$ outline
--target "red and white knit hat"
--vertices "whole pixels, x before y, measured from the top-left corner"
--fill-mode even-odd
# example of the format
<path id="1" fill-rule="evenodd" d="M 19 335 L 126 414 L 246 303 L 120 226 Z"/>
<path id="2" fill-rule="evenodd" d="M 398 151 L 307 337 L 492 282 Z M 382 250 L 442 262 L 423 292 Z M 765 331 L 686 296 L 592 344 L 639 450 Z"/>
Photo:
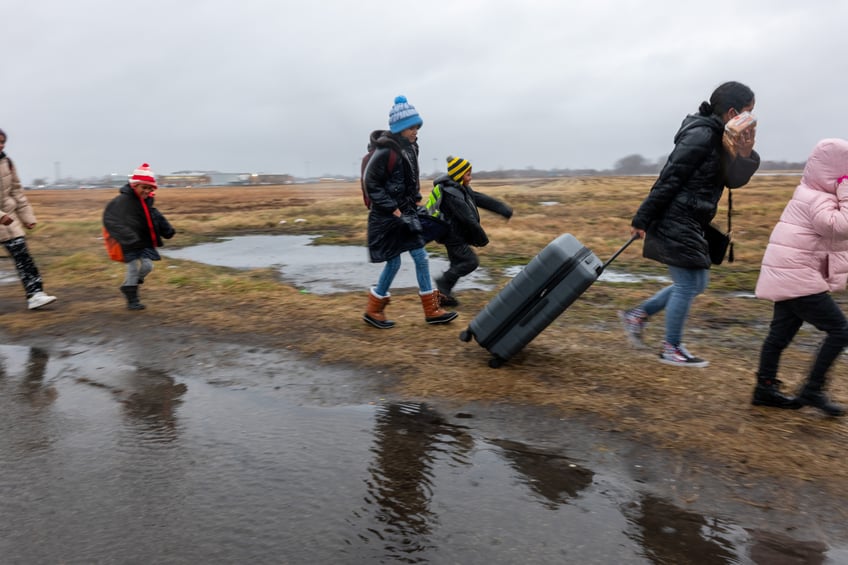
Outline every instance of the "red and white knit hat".
<path id="1" fill-rule="evenodd" d="M 154 188 L 158 188 L 154 173 L 150 169 L 149 164 L 143 163 L 140 167 L 136 168 L 130 178 L 130 185 L 139 184 L 145 184 L 153 186 Z"/>

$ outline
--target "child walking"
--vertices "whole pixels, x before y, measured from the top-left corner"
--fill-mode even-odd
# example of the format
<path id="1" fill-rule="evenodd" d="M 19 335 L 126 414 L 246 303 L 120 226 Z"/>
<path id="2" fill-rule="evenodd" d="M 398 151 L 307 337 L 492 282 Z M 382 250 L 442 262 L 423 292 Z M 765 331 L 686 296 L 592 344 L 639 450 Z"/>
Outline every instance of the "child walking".
<path id="1" fill-rule="evenodd" d="M 154 191 L 158 188 L 155 176 L 148 164 L 144 164 L 133 172 L 129 182 L 120 189 L 119 194 L 107 204 L 103 214 L 103 225 L 108 232 L 122 247 L 126 269 L 126 276 L 120 289 L 127 301 L 127 309 L 132 310 L 141 310 L 146 307 L 139 300 L 138 288 L 153 269 L 153 261 L 162 260 L 156 248 L 163 246 L 162 238 L 170 239 L 176 232 L 164 216 L 154 206 Z"/>
<path id="2" fill-rule="evenodd" d="M 488 238 L 481 224 L 478 207 L 498 214 L 509 220 L 513 214 L 513 210 L 506 203 L 471 188 L 472 166 L 469 161 L 460 157 L 447 156 L 448 172 L 433 180 L 434 188 L 426 205 L 430 214 L 434 213 L 434 207 L 438 201 L 438 215 L 448 226 L 446 233 L 436 241 L 445 245 L 449 261 L 449 268 L 435 281 L 440 294 L 440 302 L 442 306 L 458 306 L 459 302 L 451 292 L 460 278 L 469 274 L 479 267 L 479 259 L 471 246 L 483 247 L 488 244 Z"/>
<path id="3" fill-rule="evenodd" d="M 446 324 L 457 318 L 457 313 L 446 311 L 439 305 L 439 293 L 432 285 L 423 231 L 417 212 L 417 206 L 421 198 L 419 181 L 418 146 L 418 131 L 424 123 L 416 109 L 404 96 L 397 96 L 389 114 L 389 131 L 377 130 L 371 133 L 369 149 L 376 147 L 364 172 L 363 183 L 371 202 L 368 218 L 367 238 L 370 262 L 385 264 L 376 286 L 370 289 L 363 321 L 381 330 L 394 327 L 394 322 L 386 318 L 385 309 L 390 301 L 390 287 L 401 266 L 401 253 L 409 252 L 414 262 L 418 287 L 426 324 Z"/>
<path id="4" fill-rule="evenodd" d="M 752 404 L 791 409 L 812 405 L 830 416 L 844 416 L 845 408 L 831 401 L 825 391 L 828 370 L 848 344 L 848 321 L 830 293 L 845 289 L 848 278 L 848 141 L 841 139 L 824 139 L 818 143 L 807 161 L 801 181 L 772 232 L 764 255 L 756 289 L 757 297 L 774 301 L 773 317 L 762 347 Z M 781 355 L 805 322 L 826 333 L 804 383 L 795 398 L 781 393 L 777 375 Z"/>

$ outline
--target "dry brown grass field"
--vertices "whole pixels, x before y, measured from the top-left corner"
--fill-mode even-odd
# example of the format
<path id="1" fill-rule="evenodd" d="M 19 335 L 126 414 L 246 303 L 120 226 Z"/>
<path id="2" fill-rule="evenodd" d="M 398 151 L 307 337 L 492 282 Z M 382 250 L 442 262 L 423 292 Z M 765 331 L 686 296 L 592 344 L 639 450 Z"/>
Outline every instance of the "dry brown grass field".
<path id="1" fill-rule="evenodd" d="M 696 299 L 684 338 L 692 350 L 712 361 L 708 369 L 682 369 L 658 364 L 655 353 L 628 348 L 615 312 L 659 289 L 659 283 L 597 284 L 508 364 L 498 370 L 487 367 L 488 353 L 476 344 L 460 342 L 457 335 L 496 291 L 462 291 L 459 319 L 447 326 L 426 326 L 415 291 L 396 291 L 389 312 L 398 326 L 383 332 L 361 322 L 367 291 L 332 295 L 306 295 L 280 281 L 272 269 L 239 271 L 165 258 L 143 288 L 146 311 L 128 313 L 118 291 L 124 267 L 107 259 L 100 237 L 100 215 L 115 190 L 28 191 L 41 223 L 28 239 L 49 290 L 61 298 L 49 311 L 26 312 L 19 284 L 0 286 L 0 327 L 11 340 L 34 335 L 128 335 L 140 340 L 159 327 L 297 351 L 320 362 L 349 364 L 386 381 L 400 397 L 456 402 L 516 403 L 554 407 L 563 415 L 591 420 L 597 426 L 673 452 L 711 462 L 711 470 L 732 480 L 760 476 L 779 477 L 785 481 L 814 481 L 835 495 L 848 495 L 848 469 L 842 462 L 848 443 L 848 423 L 808 409 L 793 412 L 756 408 L 749 404 L 758 352 L 771 314 L 771 304 L 750 298 L 768 235 L 796 184 L 798 176 L 760 176 L 734 194 L 735 262 L 713 268 L 708 292 Z M 507 200 L 516 210 L 510 222 L 484 212 L 483 222 L 492 243 L 480 251 L 481 265 L 498 274 L 503 266 L 524 264 L 555 236 L 570 231 L 604 260 L 628 239 L 630 218 L 653 182 L 652 178 L 593 178 L 476 182 L 477 189 Z M 157 205 L 180 232 L 167 246 L 185 246 L 220 235 L 321 233 L 320 242 L 364 246 L 366 218 L 357 182 L 308 185 L 158 190 Z M 799 384 L 820 337 L 806 328 L 785 354 L 781 376 L 790 389 Z M 638 241 L 617 260 L 615 269 L 636 273 L 665 274 L 664 267 L 642 258 Z M 848 369 L 842 360 L 832 370 L 832 396 L 848 403 Z M 662 318 L 649 325 L 648 338 L 657 344 L 662 338 Z M 279 224 L 281 219 L 305 218 L 308 222 Z M 717 220 L 723 223 L 727 208 L 721 208 Z M 502 276 L 495 281 L 498 288 L 507 282 Z"/>

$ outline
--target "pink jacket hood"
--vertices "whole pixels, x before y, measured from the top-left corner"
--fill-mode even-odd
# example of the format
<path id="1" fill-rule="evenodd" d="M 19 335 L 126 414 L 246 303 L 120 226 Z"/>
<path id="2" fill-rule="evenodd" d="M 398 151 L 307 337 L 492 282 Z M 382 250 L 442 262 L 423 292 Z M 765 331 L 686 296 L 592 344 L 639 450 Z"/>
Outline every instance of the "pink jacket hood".
<path id="1" fill-rule="evenodd" d="M 808 159 L 800 182 L 772 232 L 765 252 L 755 292 L 757 297 L 777 301 L 844 289 L 848 280 L 848 177 L 839 183 L 839 179 L 848 175 L 848 141 L 841 139 L 826 139 L 819 142 Z"/>

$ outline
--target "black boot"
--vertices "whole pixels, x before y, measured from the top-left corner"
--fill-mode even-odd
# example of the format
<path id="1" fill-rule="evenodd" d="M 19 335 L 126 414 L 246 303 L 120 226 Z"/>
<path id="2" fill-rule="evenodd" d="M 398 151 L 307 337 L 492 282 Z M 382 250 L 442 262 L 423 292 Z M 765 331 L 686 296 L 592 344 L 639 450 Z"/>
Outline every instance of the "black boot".
<path id="1" fill-rule="evenodd" d="M 140 303 L 138 296 L 138 285 L 128 286 L 124 286 L 120 287 L 121 292 L 124 294 L 127 300 L 127 309 L 132 310 L 138 310 L 145 309 L 144 305 Z"/>
<path id="2" fill-rule="evenodd" d="M 808 383 L 802 388 L 797 397 L 803 406 L 811 406 L 820 409 L 828 415 L 836 417 L 844 416 L 846 411 L 844 407 L 834 403 L 829 399 L 827 395 L 822 389 Z"/>
<path id="3" fill-rule="evenodd" d="M 761 406 L 766 406 L 787 409 L 799 409 L 803 404 L 795 397 L 784 394 L 780 392 L 781 381 L 777 379 L 767 378 L 758 378 L 757 384 L 754 390 L 751 404 Z"/>
<path id="4" fill-rule="evenodd" d="M 442 276 L 435 279 L 435 282 L 440 295 L 439 298 L 439 306 L 454 307 L 459 305 L 459 301 L 455 297 L 451 295 L 452 288 L 456 283 L 458 279 L 456 276 L 446 271 Z"/>

